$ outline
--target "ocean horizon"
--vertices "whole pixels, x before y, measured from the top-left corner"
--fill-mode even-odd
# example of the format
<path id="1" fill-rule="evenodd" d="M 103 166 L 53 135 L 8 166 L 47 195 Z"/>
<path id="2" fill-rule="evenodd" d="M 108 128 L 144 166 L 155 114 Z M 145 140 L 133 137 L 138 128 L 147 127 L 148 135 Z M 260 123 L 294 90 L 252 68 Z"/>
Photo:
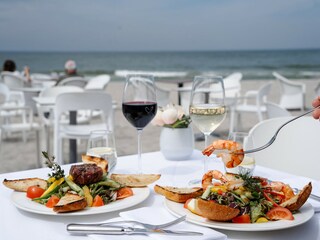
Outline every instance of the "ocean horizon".
<path id="1" fill-rule="evenodd" d="M 63 72 L 63 67 L 66 60 L 71 59 L 75 60 L 80 74 L 91 76 L 101 74 L 110 74 L 113 80 L 117 80 L 129 73 L 137 71 L 147 73 L 154 73 L 156 77 L 163 78 L 192 78 L 197 75 L 204 75 L 213 74 L 225 76 L 234 72 L 242 72 L 244 80 L 256 79 L 273 79 L 272 72 L 276 71 L 290 79 L 320 79 L 320 49 L 298 49 L 292 50 L 286 49 L 282 50 L 230 50 L 208 51 L 143 51 L 139 52 L 131 51 L 106 52 L 88 51 L 72 51 L 68 52 L 56 51 L 0 51 L 0 60 L 2 63 L 7 59 L 11 59 L 15 61 L 19 70 L 22 70 L 24 66 L 29 66 L 32 73 L 58 73 Z"/>

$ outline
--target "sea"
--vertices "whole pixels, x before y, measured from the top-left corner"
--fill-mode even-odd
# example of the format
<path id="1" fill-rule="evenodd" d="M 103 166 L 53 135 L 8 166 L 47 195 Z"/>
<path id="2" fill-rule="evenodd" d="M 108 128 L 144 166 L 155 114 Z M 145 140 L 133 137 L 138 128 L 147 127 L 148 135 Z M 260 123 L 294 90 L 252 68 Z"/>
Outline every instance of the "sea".
<path id="1" fill-rule="evenodd" d="M 320 49 L 305 49 L 301 50 L 277 50 L 223 51 L 195 51 L 129 52 L 4 52 L 0 52 L 0 62 L 4 62 L 7 58 L 15 61 L 19 70 L 22 70 L 24 66 L 29 66 L 32 73 L 45 73 L 54 74 L 63 72 L 63 67 L 66 60 L 71 59 L 76 61 L 79 74 L 90 76 L 102 74 L 109 74 L 115 81 L 123 79 L 127 74 L 136 72 L 153 74 L 158 78 L 192 78 L 197 75 L 208 75 L 212 74 L 226 76 L 234 72 L 242 72 L 244 80 L 273 79 L 272 72 L 276 71 L 290 79 L 320 79 Z"/>

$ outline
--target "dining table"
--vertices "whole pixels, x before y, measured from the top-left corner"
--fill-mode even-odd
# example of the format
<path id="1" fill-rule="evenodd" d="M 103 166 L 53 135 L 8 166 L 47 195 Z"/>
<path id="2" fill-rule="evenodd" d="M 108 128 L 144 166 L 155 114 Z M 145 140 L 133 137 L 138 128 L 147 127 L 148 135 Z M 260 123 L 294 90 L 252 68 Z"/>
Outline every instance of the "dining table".
<path id="1" fill-rule="evenodd" d="M 96 223 L 118 218 L 122 212 L 130 210 L 138 210 L 145 207 L 170 212 L 168 208 L 164 197 L 154 192 L 153 188 L 155 184 L 162 186 L 188 187 L 188 183 L 190 179 L 201 178 L 203 174 L 203 165 L 202 161 L 204 157 L 199 150 L 194 150 L 192 154 L 188 159 L 180 160 L 167 160 L 159 151 L 142 154 L 142 172 L 150 174 L 161 174 L 160 179 L 148 186 L 149 194 L 143 201 L 127 208 L 125 206 L 121 209 L 95 214 L 73 215 L 68 213 L 64 214 L 43 214 L 37 210 L 20 207 L 13 199 L 14 191 L 1 184 L 0 189 L 0 204 L 1 208 L 0 229 L 0 239 L 8 239 L 12 240 L 19 239 L 29 240 L 40 239 L 73 239 L 77 240 L 100 239 L 128 239 L 132 238 L 137 239 L 136 236 L 120 235 L 97 236 L 87 235 L 74 235 L 67 232 L 66 227 L 68 223 Z M 212 227 L 212 231 L 216 231 L 225 235 L 227 239 L 254 239 L 258 240 L 267 239 L 279 240 L 304 239 L 320 239 L 320 203 L 312 202 L 308 200 L 307 204 L 312 211 L 308 220 L 293 227 L 287 227 L 277 230 L 270 229 L 255 231 L 254 228 L 259 227 L 259 223 L 253 224 L 250 231 L 241 230 L 241 224 L 235 229 L 223 229 Z M 311 181 L 314 187 L 312 192 L 319 195 L 320 181 L 294 175 L 281 171 L 256 165 L 254 171 L 254 175 L 263 177 L 277 181 L 290 181 L 293 188 L 295 184 L 306 184 Z M 50 169 L 46 168 L 39 168 L 22 171 L 5 173 L 0 175 L 0 180 L 9 179 L 9 180 L 36 177 L 47 179 Z M 137 155 L 129 155 L 118 157 L 116 167 L 111 171 L 114 173 L 133 173 L 137 168 Z M 223 171 L 224 167 L 222 161 L 214 156 L 206 159 L 209 163 L 209 169 L 213 169 Z M 189 223 L 191 227 L 185 230 L 191 230 L 193 226 L 197 226 L 198 231 L 204 231 L 209 229 L 206 226 Z M 67 174 L 71 164 L 61 165 Z M 192 239 L 205 239 L 200 236 L 193 236 Z M 153 239 L 155 236 L 151 234 L 146 238 Z M 175 238 L 184 239 L 183 235 Z"/>

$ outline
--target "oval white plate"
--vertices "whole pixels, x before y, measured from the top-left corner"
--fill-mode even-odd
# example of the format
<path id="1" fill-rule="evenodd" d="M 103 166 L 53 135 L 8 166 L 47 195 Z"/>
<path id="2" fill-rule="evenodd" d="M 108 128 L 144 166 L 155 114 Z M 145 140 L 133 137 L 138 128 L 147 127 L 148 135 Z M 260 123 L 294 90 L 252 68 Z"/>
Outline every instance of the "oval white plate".
<path id="1" fill-rule="evenodd" d="M 62 216 L 89 215 L 105 213 L 116 211 L 128 208 L 138 204 L 142 202 L 149 196 L 150 192 L 149 187 L 143 188 L 132 188 L 134 195 L 130 197 L 110 203 L 104 206 L 98 207 L 88 207 L 83 210 L 74 212 L 66 213 L 57 213 L 53 211 L 54 210 L 43 205 L 33 201 L 26 197 L 26 192 L 13 192 L 11 196 L 11 200 L 16 207 L 22 210 L 34 213 L 46 215 Z"/>
<path id="2" fill-rule="evenodd" d="M 165 199 L 165 205 L 169 211 L 176 216 L 181 216 L 185 215 L 187 216 L 186 220 L 193 223 L 203 226 L 219 229 L 239 231 L 267 231 L 284 229 L 294 227 L 302 224 L 306 222 L 311 219 L 314 214 L 314 209 L 310 203 L 305 203 L 303 207 L 298 212 L 293 215 L 295 219 L 291 221 L 287 220 L 271 221 L 266 223 L 252 224 L 237 224 L 229 222 L 222 222 L 212 221 L 192 213 L 188 210 L 183 207 L 183 204 L 178 203 Z"/>

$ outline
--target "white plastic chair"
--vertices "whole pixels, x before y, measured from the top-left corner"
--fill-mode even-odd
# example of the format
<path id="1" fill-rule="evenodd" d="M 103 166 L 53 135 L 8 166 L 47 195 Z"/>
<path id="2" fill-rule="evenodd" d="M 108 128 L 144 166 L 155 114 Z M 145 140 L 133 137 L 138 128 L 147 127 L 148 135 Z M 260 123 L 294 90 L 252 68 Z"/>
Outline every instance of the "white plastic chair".
<path id="1" fill-rule="evenodd" d="M 30 76 L 30 77 L 32 81 L 32 85 L 35 86 L 46 88 L 54 86 L 56 84 L 56 80 L 54 79 L 52 75 L 40 73 L 32 73 Z"/>
<path id="2" fill-rule="evenodd" d="M 46 140 L 46 145 L 47 151 L 49 154 L 51 153 L 50 148 L 50 131 L 54 124 L 53 120 L 54 118 L 53 113 L 53 109 L 54 105 L 50 106 L 51 105 L 42 105 L 38 103 L 36 104 L 37 108 L 39 117 L 42 125 L 43 125 L 44 129 L 44 137 Z M 84 91 L 82 88 L 74 86 L 56 86 L 54 87 L 45 89 L 40 92 L 39 97 L 48 98 L 52 98 L 56 99 L 58 95 L 65 93 L 79 92 L 83 92 Z M 77 121 L 78 122 L 88 122 L 88 118 L 85 119 L 85 120 L 78 116 Z M 60 123 L 68 123 L 68 118 L 67 120 L 65 115 L 65 119 L 60 121 L 62 122 Z"/>
<path id="3" fill-rule="evenodd" d="M 292 114 L 286 109 L 275 103 L 271 102 L 267 102 L 265 103 L 266 109 L 267 118 L 285 117 L 292 116 Z"/>
<path id="4" fill-rule="evenodd" d="M 24 87 L 26 82 L 27 82 L 26 78 L 23 77 L 19 75 L 12 72 L 4 71 L 2 72 L 1 73 L 1 79 L 3 83 L 7 85 L 10 89 L 18 88 L 22 88 Z"/>
<path id="5" fill-rule="evenodd" d="M 88 139 L 91 131 L 96 130 L 105 129 L 113 131 L 113 117 L 112 98 L 109 94 L 102 92 L 95 92 L 87 91 L 89 92 L 77 93 L 67 93 L 61 94 L 57 97 L 55 109 L 54 114 L 55 115 L 54 122 L 54 154 L 61 165 L 64 161 L 62 155 L 62 139 Z M 102 117 L 102 123 L 88 124 L 75 125 L 65 124 L 61 124 L 60 119 L 61 115 L 66 112 L 74 111 L 78 111 L 80 110 L 100 110 L 103 112 Z"/>
<path id="6" fill-rule="evenodd" d="M 230 98 L 231 100 L 239 96 L 240 96 L 241 88 L 241 81 L 243 76 L 242 73 L 238 72 L 236 72 L 229 75 L 223 79 L 225 90 L 225 95 L 226 99 Z"/>
<path id="7" fill-rule="evenodd" d="M 75 76 L 73 77 L 68 77 L 62 80 L 58 83 L 58 86 L 77 86 L 83 88 L 87 85 L 88 81 L 88 80 L 80 76 Z"/>
<path id="8" fill-rule="evenodd" d="M 281 129 L 274 143 L 267 148 L 259 152 L 256 152 L 254 156 L 257 165 L 265 166 L 287 172 L 297 175 L 304 176 L 320 180 L 319 167 L 319 143 L 320 123 L 311 117 L 303 117 L 290 123 Z M 255 147 L 259 147 L 267 143 L 281 124 L 292 118 L 293 117 L 281 117 L 279 118 L 274 118 L 262 121 L 256 125 L 250 130 L 249 135 L 253 137 Z"/>
<path id="9" fill-rule="evenodd" d="M 244 101 L 240 102 L 236 102 L 235 104 L 236 105 L 231 108 L 230 119 L 230 132 L 233 132 L 235 127 L 238 127 L 239 119 L 240 119 L 240 115 L 244 113 L 252 113 L 257 114 L 258 120 L 261 121 L 264 119 L 264 115 L 266 112 L 266 108 L 265 103 L 267 99 L 267 95 L 269 94 L 272 84 L 270 81 L 259 88 L 259 90 L 251 90 L 246 92 L 244 96 L 239 99 Z M 250 104 L 250 100 L 254 102 Z"/>
<path id="10" fill-rule="evenodd" d="M 106 74 L 102 74 L 104 75 L 99 75 L 90 79 L 87 83 L 84 88 L 86 90 L 105 90 L 107 86 L 110 81 L 110 76 Z"/>
<path id="11" fill-rule="evenodd" d="M 273 76 L 279 81 L 281 87 L 281 91 L 282 91 L 279 105 L 287 109 L 297 109 L 304 110 L 305 106 L 305 104 L 306 84 L 295 81 L 291 81 L 286 78 L 278 73 L 277 72 L 273 72 Z"/>
<path id="12" fill-rule="evenodd" d="M 41 166 L 40 159 L 40 133 L 41 127 L 38 123 L 33 121 L 33 112 L 31 108 L 30 107 L 20 106 L 16 106 L 12 107 L 8 106 L 7 107 L 3 107 L 2 110 L 7 109 L 5 110 L 10 110 L 24 112 L 22 113 L 26 116 L 28 116 L 21 121 L 20 121 L 1 123 L 1 126 L 2 138 L 0 138 L 0 146 L 1 144 L 2 139 L 4 136 L 2 135 L 10 135 L 14 133 L 20 133 L 24 134 L 30 132 L 35 132 L 36 134 L 36 148 L 37 162 L 37 166 L 40 167 Z"/>

